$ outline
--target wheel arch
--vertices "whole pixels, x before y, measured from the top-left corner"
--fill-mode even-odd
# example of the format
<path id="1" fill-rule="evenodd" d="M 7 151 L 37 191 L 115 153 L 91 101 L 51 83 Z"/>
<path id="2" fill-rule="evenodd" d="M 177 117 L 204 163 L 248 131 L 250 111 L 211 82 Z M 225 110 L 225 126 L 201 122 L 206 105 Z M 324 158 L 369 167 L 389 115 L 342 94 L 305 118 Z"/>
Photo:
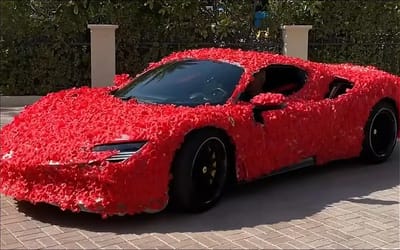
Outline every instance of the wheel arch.
<path id="1" fill-rule="evenodd" d="M 386 161 L 391 155 L 395 147 L 397 138 L 399 134 L 398 127 L 399 129 L 399 111 L 397 106 L 395 100 L 389 97 L 386 97 L 379 99 L 371 109 L 368 119 L 364 128 L 364 137 L 362 146 L 362 150 L 360 156 L 365 162 L 376 164 Z M 377 133 L 376 131 L 381 129 L 384 131 L 394 131 L 391 129 L 396 129 L 396 125 L 389 128 L 382 127 L 382 122 L 379 127 L 373 132 L 372 128 L 374 128 L 374 122 L 376 118 L 382 112 L 388 112 L 390 108 L 391 117 L 396 121 L 397 129 L 397 137 L 395 134 L 391 134 L 389 140 L 387 138 L 382 140 L 382 133 Z M 375 135 L 380 135 L 381 139 L 376 141 L 375 147 L 372 142 L 372 133 Z M 384 132 L 383 136 L 385 136 Z"/>
<path id="2" fill-rule="evenodd" d="M 191 148 L 191 139 L 200 142 L 199 137 L 203 139 L 208 138 L 207 131 L 211 132 L 210 137 L 220 137 L 227 149 L 228 157 L 228 174 L 221 192 L 236 181 L 236 176 L 235 160 L 235 148 L 232 139 L 225 130 L 217 127 L 209 126 L 196 128 L 184 135 L 181 145 L 175 150 L 172 162 L 169 171 L 170 177 L 168 187 L 168 198 L 169 196 L 168 206 L 173 209 L 184 210 L 182 211 L 199 212 L 204 211 L 203 208 L 197 209 L 196 207 L 192 207 L 192 203 L 182 187 L 187 185 L 182 180 L 182 175 L 175 171 L 182 168 L 182 161 L 182 157 L 190 157 L 186 154 L 188 148 Z M 178 174 L 178 182 L 173 181 L 176 177 L 173 174 Z M 208 204 L 214 204 L 218 199 Z M 209 205 L 203 205 L 207 207 Z"/>
<path id="3" fill-rule="evenodd" d="M 380 99 L 377 104 L 380 103 L 385 102 L 393 106 L 395 110 L 396 119 L 397 119 L 398 132 L 397 136 L 400 137 L 400 121 L 399 117 L 400 103 L 397 103 L 393 98 L 389 97 L 385 97 L 385 98 Z"/>
<path id="4" fill-rule="evenodd" d="M 197 128 L 192 130 L 184 136 L 183 142 L 181 146 L 182 146 L 184 142 L 190 139 L 194 134 L 208 130 L 217 131 L 225 137 L 223 138 L 227 144 L 229 150 L 228 151 L 228 157 L 229 163 L 228 161 L 228 166 L 230 166 L 229 171 L 229 177 L 228 182 L 233 182 L 234 184 L 237 180 L 236 151 L 236 146 L 234 142 L 232 137 L 230 135 L 225 129 L 213 126 L 204 126 L 206 127 Z M 173 161 L 175 161 L 175 157 L 180 149 L 179 147 L 175 152 Z M 173 169 L 171 168 L 170 172 Z"/>

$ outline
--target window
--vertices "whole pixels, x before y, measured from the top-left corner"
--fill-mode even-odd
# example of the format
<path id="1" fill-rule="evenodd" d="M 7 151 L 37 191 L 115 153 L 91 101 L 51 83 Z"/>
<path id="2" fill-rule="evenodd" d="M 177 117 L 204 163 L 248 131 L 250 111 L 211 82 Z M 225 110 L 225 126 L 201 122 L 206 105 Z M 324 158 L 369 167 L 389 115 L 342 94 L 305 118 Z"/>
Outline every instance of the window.
<path id="1" fill-rule="evenodd" d="M 307 79 L 307 75 L 305 71 L 294 66 L 290 65 L 271 65 L 265 69 L 266 75 L 266 81 L 263 90 L 265 92 L 280 93 L 286 95 L 290 95 L 300 90 L 305 84 Z"/>
<path id="2" fill-rule="evenodd" d="M 326 94 L 325 98 L 328 99 L 332 99 L 336 98 L 341 95 L 345 94 L 349 89 L 352 89 L 353 85 L 352 83 L 344 79 L 337 78 L 331 82 L 329 86 L 329 92 Z"/>
<path id="3" fill-rule="evenodd" d="M 115 92 L 114 95 L 124 100 L 133 98 L 141 102 L 147 103 L 168 104 L 191 106 L 195 106 L 208 103 L 213 105 L 220 104 L 224 104 L 232 94 L 244 70 L 240 67 L 229 63 L 206 60 L 183 60 L 165 64 L 146 73 L 140 76 L 132 82 Z"/>
<path id="4" fill-rule="evenodd" d="M 291 65 L 271 65 L 263 69 L 262 69 L 254 75 L 255 77 L 255 81 L 249 84 L 245 92 L 240 96 L 240 100 L 245 101 L 249 101 L 253 97 L 258 94 L 263 93 L 280 93 L 286 96 L 290 95 L 300 90 L 305 84 L 307 80 L 307 75 L 306 71 Z M 260 83 L 261 80 L 264 83 Z"/>

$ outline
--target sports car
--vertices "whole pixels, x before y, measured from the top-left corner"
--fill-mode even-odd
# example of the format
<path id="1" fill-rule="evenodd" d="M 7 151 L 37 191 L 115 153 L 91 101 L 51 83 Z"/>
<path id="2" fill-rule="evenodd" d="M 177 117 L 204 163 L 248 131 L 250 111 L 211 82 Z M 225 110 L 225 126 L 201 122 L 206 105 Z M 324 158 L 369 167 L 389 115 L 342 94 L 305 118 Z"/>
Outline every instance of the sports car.
<path id="1" fill-rule="evenodd" d="M 367 67 L 345 64 L 323 64 L 270 53 L 217 48 L 208 48 L 176 52 L 149 66 L 142 73 L 132 77 L 126 74 L 115 76 L 114 86 L 103 88 L 74 88 L 49 94 L 26 108 L 1 130 L 0 169 L 0 192 L 19 200 L 49 203 L 75 212 L 84 211 L 99 213 L 103 216 L 156 212 L 164 209 L 168 203 L 181 210 L 195 212 L 205 211 L 217 203 L 229 183 L 244 182 L 307 166 L 321 165 L 334 160 L 359 157 L 367 162 L 378 163 L 389 159 L 399 136 L 400 78 L 371 66 Z"/>

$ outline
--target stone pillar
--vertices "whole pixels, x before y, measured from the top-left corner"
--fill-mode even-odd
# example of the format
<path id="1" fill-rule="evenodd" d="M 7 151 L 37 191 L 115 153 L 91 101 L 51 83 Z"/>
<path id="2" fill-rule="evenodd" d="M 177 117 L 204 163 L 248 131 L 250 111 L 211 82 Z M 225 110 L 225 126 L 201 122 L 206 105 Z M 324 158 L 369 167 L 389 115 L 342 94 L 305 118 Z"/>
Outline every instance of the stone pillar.
<path id="1" fill-rule="evenodd" d="M 297 57 L 302 59 L 307 60 L 308 56 L 308 34 L 310 29 L 312 29 L 312 25 L 285 25 L 281 27 L 283 31 L 283 54 L 288 56 Z"/>
<path id="2" fill-rule="evenodd" d="M 115 31 L 118 27 L 118 25 L 89 24 L 88 27 L 90 29 L 91 37 L 91 87 L 103 87 L 112 85 L 115 74 Z"/>

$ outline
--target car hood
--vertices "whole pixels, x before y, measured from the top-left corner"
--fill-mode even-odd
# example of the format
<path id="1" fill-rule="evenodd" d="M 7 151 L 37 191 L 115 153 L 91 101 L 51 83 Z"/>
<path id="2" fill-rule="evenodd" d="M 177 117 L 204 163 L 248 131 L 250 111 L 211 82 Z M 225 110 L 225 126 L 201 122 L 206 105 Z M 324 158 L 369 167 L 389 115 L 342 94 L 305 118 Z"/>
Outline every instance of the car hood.
<path id="1" fill-rule="evenodd" d="M 86 87 L 77 89 L 72 89 L 49 94 L 33 105 L 29 106 L 0 131 L 1 140 L 0 161 L 14 160 L 27 161 L 31 164 L 50 164 L 85 163 L 96 160 L 107 158 L 112 153 L 93 153 L 92 149 L 95 145 L 121 141 L 147 141 L 151 143 L 156 143 L 174 136 L 181 137 L 185 129 L 180 126 L 183 117 L 195 117 L 194 108 L 169 105 L 139 104 L 134 100 L 124 101 L 111 95 L 108 89 L 92 89 Z M 180 143 L 181 138 L 176 138 L 173 142 Z M 190 126 L 190 122 L 185 125 Z"/>

